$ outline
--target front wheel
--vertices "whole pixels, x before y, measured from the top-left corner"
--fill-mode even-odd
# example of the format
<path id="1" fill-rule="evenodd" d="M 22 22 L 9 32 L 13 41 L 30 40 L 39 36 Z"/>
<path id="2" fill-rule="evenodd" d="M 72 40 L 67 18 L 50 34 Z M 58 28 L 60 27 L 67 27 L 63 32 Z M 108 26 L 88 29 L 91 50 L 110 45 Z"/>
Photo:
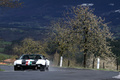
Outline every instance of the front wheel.
<path id="1" fill-rule="evenodd" d="M 14 66 L 14 71 L 15 71 L 19 70 L 17 66 Z"/>
<path id="2" fill-rule="evenodd" d="M 48 67 L 47 65 L 46 70 L 49 71 L 49 66 Z"/>
<path id="3" fill-rule="evenodd" d="M 45 71 L 46 67 L 47 66 L 41 65 L 40 70 L 41 71 Z"/>
<path id="4" fill-rule="evenodd" d="M 14 66 L 14 71 L 19 71 L 20 70 L 24 71 L 26 69 L 23 67 Z"/>

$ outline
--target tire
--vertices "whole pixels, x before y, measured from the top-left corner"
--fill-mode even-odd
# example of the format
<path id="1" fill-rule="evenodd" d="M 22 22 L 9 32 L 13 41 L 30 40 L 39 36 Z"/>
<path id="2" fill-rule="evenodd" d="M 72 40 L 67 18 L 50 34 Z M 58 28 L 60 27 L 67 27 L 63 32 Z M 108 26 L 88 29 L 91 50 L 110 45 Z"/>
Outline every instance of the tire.
<path id="1" fill-rule="evenodd" d="M 26 69 L 23 67 L 21 67 L 20 70 L 24 71 Z"/>
<path id="2" fill-rule="evenodd" d="M 40 71 L 45 71 L 46 70 L 46 66 L 42 65 L 41 64 Z"/>
<path id="3" fill-rule="evenodd" d="M 49 71 L 49 68 L 47 66 L 46 70 Z"/>
<path id="4" fill-rule="evenodd" d="M 19 70 L 23 71 L 26 69 L 24 67 L 20 67 L 14 66 L 14 71 L 21 71 Z"/>
<path id="5" fill-rule="evenodd" d="M 18 70 L 17 66 L 14 66 L 14 71 L 17 71 Z"/>
<path id="6" fill-rule="evenodd" d="M 46 67 L 46 70 L 49 71 L 49 67 L 50 66 Z"/>
<path id="7" fill-rule="evenodd" d="M 37 67 L 33 67 L 32 70 L 37 70 Z"/>

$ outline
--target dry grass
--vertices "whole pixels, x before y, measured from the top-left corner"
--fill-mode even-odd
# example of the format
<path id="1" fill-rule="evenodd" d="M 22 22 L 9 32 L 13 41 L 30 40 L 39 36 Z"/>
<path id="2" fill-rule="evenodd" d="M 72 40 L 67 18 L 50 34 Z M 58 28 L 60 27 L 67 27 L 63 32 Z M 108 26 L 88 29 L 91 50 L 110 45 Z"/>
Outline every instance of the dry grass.
<path id="1" fill-rule="evenodd" d="M 114 70 L 116 70 L 116 59 L 113 57 L 109 57 L 105 56 L 104 58 L 100 58 L 100 69 Z M 93 58 L 94 60 L 94 68 L 97 68 L 97 58 L 94 58 L 92 54 L 89 58 L 88 60 L 87 58 L 87 67 L 89 68 L 93 68 Z"/>
<path id="2" fill-rule="evenodd" d="M 100 58 L 100 69 L 103 70 L 116 70 L 117 66 L 116 65 L 116 59 L 113 57 L 109 57 L 105 56 L 104 58 Z M 84 67 L 80 64 L 77 64 L 75 59 L 70 59 L 69 62 L 69 66 L 68 65 L 68 59 L 67 58 L 63 58 L 63 65 L 64 67 L 78 67 L 82 68 Z M 87 60 L 87 65 L 86 65 L 88 69 L 93 69 L 93 58 L 94 60 L 94 69 L 98 68 L 97 67 L 97 58 L 94 58 L 92 54 L 90 57 L 89 55 L 89 58 Z M 57 52 L 54 56 L 53 63 L 54 66 L 58 66 L 59 60 L 59 55 Z M 120 70 L 120 65 L 119 68 Z"/>

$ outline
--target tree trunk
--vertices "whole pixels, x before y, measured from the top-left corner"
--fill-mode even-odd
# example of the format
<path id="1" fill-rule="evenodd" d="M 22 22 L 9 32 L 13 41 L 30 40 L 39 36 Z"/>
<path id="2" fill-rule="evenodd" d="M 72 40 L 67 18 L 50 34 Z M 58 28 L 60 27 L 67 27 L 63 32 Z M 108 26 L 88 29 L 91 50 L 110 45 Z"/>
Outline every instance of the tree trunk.
<path id="1" fill-rule="evenodd" d="M 70 60 L 68 58 L 68 68 L 70 65 Z"/>
<path id="2" fill-rule="evenodd" d="M 103 69 L 105 69 L 105 65 L 103 61 Z"/>
<path id="3" fill-rule="evenodd" d="M 60 63 L 60 57 L 61 57 L 59 53 L 58 63 L 58 67 Z"/>
<path id="4" fill-rule="evenodd" d="M 117 70 L 119 70 L 118 66 L 119 67 L 118 57 L 116 60 L 117 62 Z"/>
<path id="5" fill-rule="evenodd" d="M 86 54 L 84 54 L 84 68 L 86 68 Z"/>
<path id="6" fill-rule="evenodd" d="M 94 65 L 95 59 L 93 59 L 93 63 L 92 67 L 94 70 Z"/>
<path id="7" fill-rule="evenodd" d="M 84 34 L 85 38 L 84 45 L 85 46 L 84 49 L 85 47 L 84 54 L 84 68 L 86 68 L 86 58 L 88 49 L 86 49 L 87 47 L 87 41 L 88 29 L 87 27 L 84 27 Z M 83 23 L 84 25 L 84 22 Z"/>

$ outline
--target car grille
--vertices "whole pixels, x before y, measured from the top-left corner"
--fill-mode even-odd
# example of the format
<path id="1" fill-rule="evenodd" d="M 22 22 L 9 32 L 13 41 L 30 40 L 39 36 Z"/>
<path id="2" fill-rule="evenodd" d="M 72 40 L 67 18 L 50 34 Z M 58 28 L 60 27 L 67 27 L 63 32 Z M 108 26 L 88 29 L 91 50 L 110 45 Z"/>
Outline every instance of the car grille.
<path id="1" fill-rule="evenodd" d="M 36 64 L 35 60 L 34 62 L 33 60 L 32 64 Z"/>

